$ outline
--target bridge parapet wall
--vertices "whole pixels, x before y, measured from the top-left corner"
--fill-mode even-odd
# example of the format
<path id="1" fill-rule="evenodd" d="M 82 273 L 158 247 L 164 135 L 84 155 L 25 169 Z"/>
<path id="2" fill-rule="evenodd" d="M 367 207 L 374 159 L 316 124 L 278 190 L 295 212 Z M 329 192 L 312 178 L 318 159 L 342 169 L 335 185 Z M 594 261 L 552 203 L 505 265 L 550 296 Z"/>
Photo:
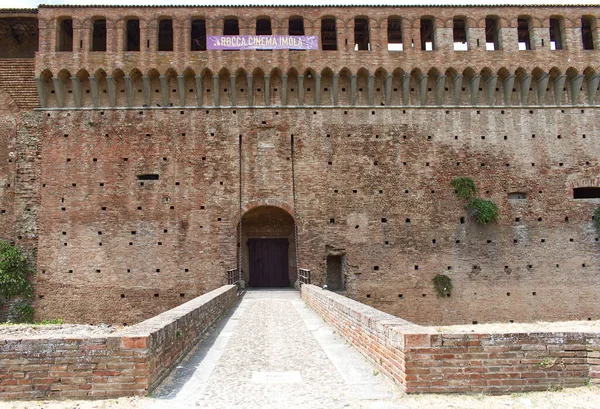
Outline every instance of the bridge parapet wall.
<path id="1" fill-rule="evenodd" d="M 418 326 L 332 292 L 324 291 L 313 285 L 302 285 L 302 299 L 333 326 L 379 370 L 398 384 L 406 393 L 460 393 L 481 392 L 498 394 L 505 393 L 546 390 L 553 387 L 581 386 L 589 382 L 600 383 L 600 332 L 522 332 L 518 331 L 508 332 L 477 331 L 474 325 L 469 333 L 461 329 L 438 332 L 435 328 Z"/>
<path id="2" fill-rule="evenodd" d="M 20 339 L 0 339 L 0 400 L 29 399 L 52 397 L 61 399 L 76 398 L 95 398 L 143 395 L 155 388 L 225 312 L 231 307 L 237 298 L 237 286 L 225 285 L 166 312 L 119 332 L 106 336 L 76 337 L 72 336 Z"/>

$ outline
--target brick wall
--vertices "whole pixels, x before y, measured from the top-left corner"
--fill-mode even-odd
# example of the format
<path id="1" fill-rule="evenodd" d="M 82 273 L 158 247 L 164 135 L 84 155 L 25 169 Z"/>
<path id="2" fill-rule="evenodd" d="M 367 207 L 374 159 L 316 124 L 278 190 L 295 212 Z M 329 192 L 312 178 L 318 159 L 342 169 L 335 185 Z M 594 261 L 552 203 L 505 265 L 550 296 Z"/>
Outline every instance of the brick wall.
<path id="1" fill-rule="evenodd" d="M 477 327 L 473 326 L 473 332 L 465 333 L 452 332 L 436 333 L 430 328 L 422 327 L 386 314 L 365 305 L 311 285 L 302 285 L 302 299 L 333 326 L 374 365 L 384 374 L 399 384 L 402 389 L 409 393 L 462 393 L 469 392 L 502 393 L 543 390 L 554 387 L 582 386 L 589 380 L 599 382 L 598 365 L 600 334 L 579 332 L 485 333 L 477 331 Z"/>
<path id="2" fill-rule="evenodd" d="M 326 258 L 331 253 L 341 254 L 347 296 L 418 324 L 462 324 L 471 322 L 600 319 L 598 236 L 591 217 L 600 199 L 573 200 L 573 186 L 598 186 L 600 128 L 596 108 L 497 108 L 405 109 L 398 108 L 308 109 L 273 107 L 257 109 L 122 109 L 35 111 L 40 128 L 37 188 L 41 207 L 36 226 L 40 236 L 36 285 L 36 319 L 62 318 L 70 322 L 137 323 L 223 284 L 226 270 L 236 265 L 240 194 L 240 134 L 241 138 L 242 214 L 261 205 L 274 205 L 297 217 L 300 267 L 312 270 L 314 284 L 326 284 Z M 495 201 L 501 210 L 498 223 L 480 226 L 470 216 L 449 182 L 457 176 L 472 176 L 481 197 Z M 431 279 L 441 271 L 450 276 L 455 287 L 450 298 L 436 298 Z M 508 200 L 510 192 L 525 192 L 527 200 Z M 139 181 L 137 174 L 158 174 L 159 180 Z M 298 197 L 295 207 L 292 197 L 293 179 Z M 291 137 L 295 144 L 292 175 Z"/>
<path id="3" fill-rule="evenodd" d="M 44 398 L 61 398 L 114 397 L 146 394 L 154 388 L 201 338 L 237 299 L 237 287 L 229 285 L 217 289 L 160 315 L 112 335 L 97 337 L 58 337 L 22 339 L 18 340 L 0 339 L 0 400 Z"/>

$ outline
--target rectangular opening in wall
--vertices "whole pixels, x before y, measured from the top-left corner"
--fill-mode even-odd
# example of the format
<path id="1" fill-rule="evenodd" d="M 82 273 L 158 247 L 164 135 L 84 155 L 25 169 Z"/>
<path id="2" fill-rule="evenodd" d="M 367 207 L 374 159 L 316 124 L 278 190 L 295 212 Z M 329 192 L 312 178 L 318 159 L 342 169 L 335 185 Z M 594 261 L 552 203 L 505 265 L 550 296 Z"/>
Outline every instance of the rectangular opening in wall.
<path id="1" fill-rule="evenodd" d="M 327 286 L 330 291 L 344 291 L 343 266 L 343 256 L 339 255 L 327 255 L 326 278 Z"/>
<path id="2" fill-rule="evenodd" d="M 402 30 L 401 21 L 400 17 L 389 17 L 388 20 L 388 28 L 387 32 L 388 36 L 388 51 L 403 51 L 403 45 Z"/>
<path id="3" fill-rule="evenodd" d="M 369 24 L 368 18 L 355 18 L 354 25 L 354 33 L 355 51 L 366 50 L 370 50 Z"/>
<path id="4" fill-rule="evenodd" d="M 596 28 L 595 25 L 595 21 L 594 17 L 590 16 L 583 16 L 581 20 L 581 24 L 582 44 L 584 50 L 593 50 L 595 47 L 595 43 L 594 32 Z"/>
<path id="5" fill-rule="evenodd" d="M 92 45 L 92 51 L 106 51 L 107 38 L 106 35 L 106 20 L 102 19 L 98 19 L 93 22 Z"/>
<path id="6" fill-rule="evenodd" d="M 337 50 L 337 41 L 336 22 L 334 18 L 325 18 L 321 20 L 321 32 L 322 50 Z"/>
<path id="7" fill-rule="evenodd" d="M 57 51 L 73 51 L 73 20 L 66 18 L 65 19 L 59 20 L 58 29 L 57 47 Z"/>
<path id="8" fill-rule="evenodd" d="M 238 20 L 234 18 L 229 18 L 224 20 L 223 36 L 224 35 L 239 35 L 239 27 Z"/>
<path id="9" fill-rule="evenodd" d="M 576 199 L 600 199 L 600 187 L 579 187 L 573 189 L 573 198 Z"/>
<path id="10" fill-rule="evenodd" d="M 550 46 L 551 50 L 559 50 L 563 49 L 563 45 L 564 25 L 562 18 L 556 17 L 552 17 L 549 22 L 550 28 L 549 26 Z"/>
<path id="11" fill-rule="evenodd" d="M 498 17 L 491 16 L 486 18 L 485 22 L 486 26 L 485 30 L 486 38 L 486 50 L 491 51 L 498 50 L 500 49 L 499 38 L 499 21 Z"/>
<path id="12" fill-rule="evenodd" d="M 173 27 L 171 19 L 163 19 L 159 21 L 158 42 L 158 51 L 173 51 Z"/>
<path id="13" fill-rule="evenodd" d="M 140 33 L 139 20 L 135 19 L 130 19 L 132 20 L 127 20 L 126 25 L 126 38 L 125 51 L 140 51 Z"/>
<path id="14" fill-rule="evenodd" d="M 455 51 L 467 51 L 468 49 L 466 29 L 466 19 L 461 17 L 459 18 L 453 18 L 453 45 Z"/>
<path id="15" fill-rule="evenodd" d="M 204 19 L 197 19 L 192 21 L 191 26 L 191 51 L 206 51 L 206 23 Z"/>
<path id="16" fill-rule="evenodd" d="M 292 17 L 289 21 L 289 25 L 288 34 L 290 35 L 297 36 L 301 36 L 305 35 L 303 18 L 301 17 Z"/>
<path id="17" fill-rule="evenodd" d="M 434 36 L 434 22 L 432 18 L 424 17 L 421 20 L 420 30 L 421 44 L 421 50 L 427 51 L 431 51 L 435 49 Z"/>
<path id="18" fill-rule="evenodd" d="M 256 22 L 256 35 L 272 35 L 271 20 L 268 18 L 258 18 Z"/>
<path id="19" fill-rule="evenodd" d="M 138 175 L 137 176 L 137 180 L 143 181 L 150 180 L 157 180 L 159 179 L 159 175 L 157 174 L 140 174 Z"/>
<path id="20" fill-rule="evenodd" d="M 518 20 L 518 46 L 519 50 L 531 50 L 531 35 L 530 30 L 531 26 L 531 22 L 530 18 L 526 17 L 519 17 Z"/>

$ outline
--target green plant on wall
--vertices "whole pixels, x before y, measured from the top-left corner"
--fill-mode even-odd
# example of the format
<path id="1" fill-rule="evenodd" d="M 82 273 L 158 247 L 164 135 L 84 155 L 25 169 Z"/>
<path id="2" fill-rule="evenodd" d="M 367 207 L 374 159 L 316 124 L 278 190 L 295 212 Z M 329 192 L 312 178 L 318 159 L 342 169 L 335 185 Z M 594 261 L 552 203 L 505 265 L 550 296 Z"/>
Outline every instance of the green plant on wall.
<path id="1" fill-rule="evenodd" d="M 471 178 L 465 177 L 458 177 L 453 179 L 451 183 L 455 190 L 457 195 L 462 199 L 470 199 L 474 196 L 476 189 L 475 183 Z"/>
<path id="2" fill-rule="evenodd" d="M 22 322 L 29 322 L 33 320 L 33 309 L 26 300 L 32 296 L 33 290 L 32 286 L 29 280 L 33 273 L 33 269 L 29 261 L 18 247 L 12 245 L 8 242 L 4 240 L 0 240 L 0 299 L 7 300 L 18 297 L 23 299 L 12 306 L 11 313 L 18 317 L 18 320 Z"/>
<path id="3" fill-rule="evenodd" d="M 499 208 L 494 202 L 475 197 L 476 187 L 472 179 L 467 177 L 457 177 L 452 180 L 451 184 L 455 189 L 456 194 L 462 199 L 469 200 L 467 207 L 468 210 L 478 223 L 483 224 L 491 223 L 497 221 L 499 214 Z"/>
<path id="4" fill-rule="evenodd" d="M 600 231 L 600 207 L 596 208 L 593 214 L 594 218 L 594 224 L 597 230 Z"/>
<path id="5" fill-rule="evenodd" d="M 439 297 L 449 297 L 453 288 L 451 280 L 447 275 L 441 274 L 437 274 L 432 280 L 436 291 Z"/>
<path id="6" fill-rule="evenodd" d="M 487 224 L 493 222 L 497 220 L 499 215 L 499 211 L 498 207 L 495 203 L 491 201 L 478 198 L 474 198 L 469 201 L 467 207 L 468 209 L 477 222 L 481 224 Z"/>

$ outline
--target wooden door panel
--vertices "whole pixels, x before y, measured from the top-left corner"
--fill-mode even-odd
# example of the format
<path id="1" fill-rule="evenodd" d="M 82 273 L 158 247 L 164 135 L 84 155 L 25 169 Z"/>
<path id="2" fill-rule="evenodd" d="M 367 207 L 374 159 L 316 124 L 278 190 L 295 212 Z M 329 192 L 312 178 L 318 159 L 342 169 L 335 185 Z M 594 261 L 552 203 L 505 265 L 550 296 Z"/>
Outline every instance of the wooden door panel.
<path id="1" fill-rule="evenodd" d="M 284 287 L 289 285 L 288 260 L 288 239 L 248 239 L 249 263 L 249 286 L 254 287 Z"/>

